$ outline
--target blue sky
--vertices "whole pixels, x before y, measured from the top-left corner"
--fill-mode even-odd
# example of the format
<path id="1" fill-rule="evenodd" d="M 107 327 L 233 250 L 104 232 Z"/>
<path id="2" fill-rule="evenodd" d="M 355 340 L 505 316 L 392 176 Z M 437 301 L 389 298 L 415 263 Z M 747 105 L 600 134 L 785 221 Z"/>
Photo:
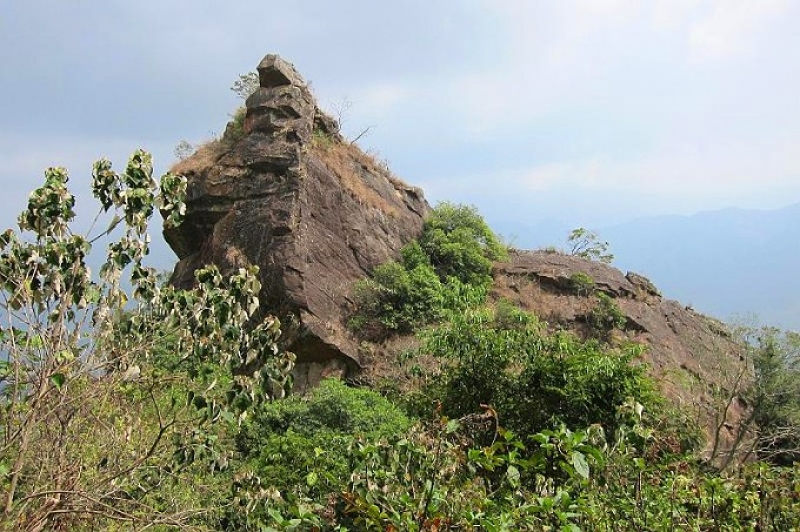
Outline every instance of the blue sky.
<path id="1" fill-rule="evenodd" d="M 645 215 L 684 214 L 726 207 L 777 208 L 800 200 L 800 2 L 785 0 L 558 0 L 346 1 L 150 1 L 30 0 L 0 3 L 0 184 L 0 226 L 9 227 L 48 165 L 66 166 L 84 197 L 93 160 L 106 155 L 120 167 L 137 146 L 152 152 L 161 173 L 174 161 L 173 148 L 180 141 L 200 142 L 220 133 L 238 102 L 229 88 L 239 74 L 253 69 L 265 53 L 278 53 L 294 63 L 311 85 L 321 104 L 332 112 L 344 107 L 343 127 L 351 137 L 371 125 L 361 145 L 377 152 L 401 178 L 425 189 L 427 197 L 473 203 L 502 230 L 537 226 L 547 220 L 568 226 L 603 227 Z"/>

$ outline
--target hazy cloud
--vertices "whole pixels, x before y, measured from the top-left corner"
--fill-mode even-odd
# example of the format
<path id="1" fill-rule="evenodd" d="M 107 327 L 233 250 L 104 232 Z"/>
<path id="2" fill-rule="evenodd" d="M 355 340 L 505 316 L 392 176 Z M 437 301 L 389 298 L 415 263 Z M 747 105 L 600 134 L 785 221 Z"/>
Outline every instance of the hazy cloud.
<path id="1" fill-rule="evenodd" d="M 800 103 L 799 4 L 786 0 L 562 0 L 479 0 L 388 3 L 360 0 L 344 3 L 319 0 L 268 5 L 252 0 L 223 4 L 209 0 L 164 2 L 71 2 L 42 0 L 3 3 L 0 9 L 0 56 L 6 76 L 0 90 L 0 180 L 8 193 L 0 195 L 1 225 L 8 225 L 47 165 L 66 165 L 76 177 L 88 174 L 93 160 L 105 154 L 121 166 L 131 151 L 140 146 L 153 151 L 160 172 L 173 161 L 172 148 L 181 139 L 197 142 L 219 133 L 238 102 L 228 88 L 239 73 L 252 70 L 265 52 L 278 52 L 295 63 L 329 111 L 348 99 L 353 105 L 343 113 L 345 132 L 352 136 L 373 125 L 360 144 L 377 149 L 401 176 L 426 188 L 431 198 L 473 201 L 485 212 L 525 218 L 540 216 L 630 217 L 649 212 L 684 212 L 725 206 L 774 207 L 800 200 Z"/>

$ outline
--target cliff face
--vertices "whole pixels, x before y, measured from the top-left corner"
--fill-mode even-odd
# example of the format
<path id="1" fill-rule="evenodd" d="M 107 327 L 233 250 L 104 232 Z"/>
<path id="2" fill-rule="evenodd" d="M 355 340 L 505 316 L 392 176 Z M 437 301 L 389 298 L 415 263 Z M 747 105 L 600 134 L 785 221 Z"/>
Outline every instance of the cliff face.
<path id="1" fill-rule="evenodd" d="M 172 281 L 179 286 L 191 286 L 195 269 L 207 264 L 216 264 L 224 271 L 252 265 L 259 266 L 264 308 L 285 317 L 294 315 L 299 325 L 290 346 L 298 356 L 299 380 L 319 378 L 302 374 L 304 365 L 317 372 L 341 370 L 346 366 L 359 366 L 358 346 L 345 327 L 345 315 L 352 283 L 369 275 L 374 267 L 398 256 L 403 245 L 418 236 L 429 208 L 420 190 L 401 183 L 384 168 L 340 136 L 336 122 L 319 111 L 312 94 L 293 66 L 279 57 L 269 54 L 258 66 L 261 87 L 247 100 L 243 131 L 236 139 L 230 128 L 223 139 L 201 149 L 173 169 L 189 178 L 186 222 L 178 228 L 165 231 L 166 239 L 179 258 Z"/>

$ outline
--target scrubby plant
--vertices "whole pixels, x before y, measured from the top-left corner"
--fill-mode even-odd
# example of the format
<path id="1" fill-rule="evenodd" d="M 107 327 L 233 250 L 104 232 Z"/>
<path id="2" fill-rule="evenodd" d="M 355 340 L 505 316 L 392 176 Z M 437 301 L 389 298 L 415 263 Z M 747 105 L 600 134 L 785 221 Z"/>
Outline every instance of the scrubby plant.
<path id="1" fill-rule="evenodd" d="M 605 263 L 611 263 L 615 257 L 607 251 L 609 246 L 608 242 L 601 241 L 596 233 L 582 227 L 573 230 L 570 234 L 567 240 L 569 248 L 569 254 L 591 260 L 596 260 Z"/>
<path id="2" fill-rule="evenodd" d="M 419 326 L 433 321 L 439 317 L 444 307 L 444 287 L 431 266 L 423 263 L 410 268 L 396 262 L 388 262 L 376 268 L 372 278 L 356 284 L 354 288 L 354 295 L 358 305 L 358 313 L 351 319 L 350 326 L 362 333 L 362 337 L 378 339 L 389 333 L 409 333 Z"/>
<path id="3" fill-rule="evenodd" d="M 247 420 L 237 438 L 237 447 L 247 464 L 241 469 L 249 473 L 239 475 L 243 479 L 235 486 L 234 503 L 228 520 L 242 530 L 258 529 L 256 524 L 271 520 L 269 509 L 272 503 L 269 494 L 277 492 L 286 500 L 297 502 L 309 497 L 322 498 L 343 488 L 352 471 L 352 463 L 348 453 L 361 442 L 395 441 L 401 438 L 412 424 L 401 410 L 374 391 L 350 387 L 336 379 L 326 379 L 306 397 L 293 396 L 265 405 Z"/>
<path id="4" fill-rule="evenodd" d="M 641 346 L 629 345 L 619 349 L 609 349 L 593 341 L 583 342 L 571 333 L 563 332 L 548 334 L 536 318 L 521 311 L 480 309 L 451 316 L 449 320 L 425 333 L 423 349 L 444 361 L 445 365 L 440 378 L 430 390 L 441 398 L 444 413 L 453 417 L 460 417 L 479 410 L 482 405 L 492 405 L 505 426 L 523 435 L 564 425 L 574 428 L 584 428 L 594 424 L 600 425 L 611 435 L 619 428 L 618 409 L 632 397 L 641 403 L 650 406 L 657 400 L 653 385 L 638 358 L 642 350 Z"/>
<path id="5" fill-rule="evenodd" d="M 508 252 L 500 240 L 492 231 L 474 206 L 459 205 L 447 202 L 438 204 L 427 219 L 419 242 L 437 273 L 443 281 L 450 277 L 455 277 L 465 284 L 478 285 L 488 285 L 491 281 L 491 269 L 492 261 L 502 260 Z"/>
<path id="6" fill-rule="evenodd" d="M 244 124 L 247 110 L 245 106 L 240 106 L 233 114 L 227 125 L 224 133 L 222 137 L 223 142 L 233 143 L 243 138 L 245 133 Z"/>
<path id="7" fill-rule="evenodd" d="M 627 322 L 627 318 L 614 299 L 606 293 L 597 291 L 596 296 L 596 300 L 594 305 L 590 311 L 586 314 L 585 319 L 591 330 L 594 337 L 608 342 L 611 338 L 611 333 L 616 330 L 623 330 Z"/>
<path id="8" fill-rule="evenodd" d="M 371 278 L 354 284 L 353 294 L 356 308 L 349 325 L 364 338 L 378 340 L 395 333 L 409 333 L 422 326 L 440 319 L 447 311 L 458 311 L 483 302 L 491 281 L 491 261 L 505 257 L 505 249 L 474 208 L 445 203 L 436 207 L 427 220 L 420 239 L 406 245 L 401 251 L 401 261 L 383 264 L 376 268 Z"/>
<path id="9" fill-rule="evenodd" d="M 278 350 L 279 322 L 272 317 L 256 320 L 259 286 L 254 271 L 240 271 L 228 278 L 212 267 L 197 272 L 197 290 L 185 291 L 159 285 L 156 271 L 143 265 L 148 252 L 148 222 L 155 209 L 160 207 L 167 226 L 179 223 L 184 213 L 185 179 L 167 173 L 158 184 L 152 177 L 152 162 L 148 153 L 135 151 L 121 175 L 104 159 L 94 165 L 92 190 L 102 213 L 112 215 L 108 229 L 89 236 L 73 231 L 76 200 L 67 187 L 67 170 L 52 167 L 45 174 L 45 183 L 30 195 L 27 209 L 19 216 L 20 233 L 9 230 L 0 235 L 0 353 L 0 484 L 3 495 L 0 528 L 19 530 L 105 529 L 112 523 L 139 529 L 162 521 L 184 526 L 204 512 L 201 507 L 188 512 L 184 500 L 153 493 L 200 469 L 224 467 L 225 457 L 215 445 L 216 429 L 271 397 L 287 384 L 293 357 Z M 166 350 L 175 350 L 186 365 L 210 370 L 196 373 L 177 366 L 171 376 L 157 370 L 151 362 Z M 102 237 L 110 240 L 98 278 L 93 278 L 87 263 L 93 243 Z M 122 275 L 128 273 L 131 293 L 123 288 Z"/>
<path id="10" fill-rule="evenodd" d="M 594 279 L 589 275 L 583 272 L 575 272 L 570 277 L 570 289 L 577 295 L 586 297 L 594 291 L 596 284 Z"/>

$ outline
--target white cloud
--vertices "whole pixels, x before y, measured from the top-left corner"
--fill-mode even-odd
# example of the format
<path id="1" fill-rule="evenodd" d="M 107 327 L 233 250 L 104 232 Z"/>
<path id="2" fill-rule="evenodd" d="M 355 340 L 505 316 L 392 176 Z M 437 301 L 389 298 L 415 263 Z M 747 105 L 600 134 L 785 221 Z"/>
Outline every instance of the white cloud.
<path id="1" fill-rule="evenodd" d="M 793 7 L 789 0 L 710 0 L 707 4 L 708 11 L 706 16 L 692 25 L 689 38 L 692 52 L 692 59 L 699 61 L 724 59 L 739 55 L 751 53 L 759 38 L 770 31 L 771 25 L 780 20 L 782 16 Z"/>
<path id="2" fill-rule="evenodd" d="M 631 199 L 636 197 L 659 198 L 662 203 L 660 209 L 689 213 L 700 209 L 719 208 L 734 204 L 751 208 L 775 208 L 797 200 L 800 195 L 800 155 L 792 141 L 781 145 L 765 146 L 730 145 L 712 146 L 706 152 L 693 145 L 672 145 L 638 160 L 599 158 L 542 164 L 506 177 L 506 187 L 511 190 L 518 188 L 533 193 L 555 188 L 567 188 L 588 193 L 595 191 L 615 192 Z"/>

